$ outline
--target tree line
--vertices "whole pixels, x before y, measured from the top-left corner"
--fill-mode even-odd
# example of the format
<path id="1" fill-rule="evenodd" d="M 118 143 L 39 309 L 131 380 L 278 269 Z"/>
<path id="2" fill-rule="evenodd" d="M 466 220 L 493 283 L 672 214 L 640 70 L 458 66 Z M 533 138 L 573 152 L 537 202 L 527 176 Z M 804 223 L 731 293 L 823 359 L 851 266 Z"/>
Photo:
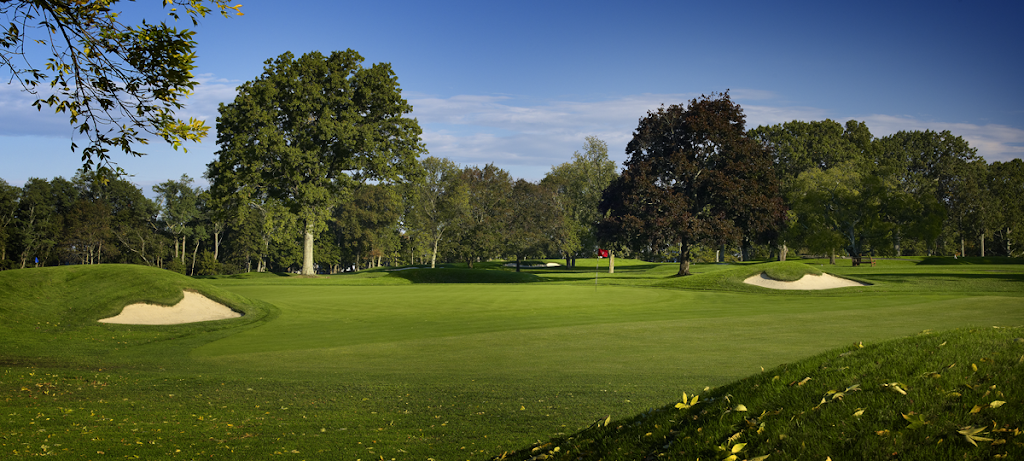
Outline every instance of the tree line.
<path id="1" fill-rule="evenodd" d="M 446 159 L 426 156 L 420 128 L 389 64 L 362 65 L 363 58 L 353 50 L 295 56 L 288 52 L 265 62 L 264 73 L 239 87 L 234 101 L 219 106 L 217 158 L 207 166 L 208 190 L 199 189 L 187 175 L 154 186 L 155 201 L 126 180 L 84 170 L 70 180 L 32 178 L 20 189 L 0 182 L 0 268 L 111 262 L 148 264 L 194 275 L 252 271 L 300 271 L 309 274 L 391 265 L 463 261 L 469 264 L 494 258 L 521 260 L 533 257 L 561 257 L 571 267 L 577 257 L 590 257 L 601 246 L 640 259 L 679 261 L 681 275 L 688 274 L 691 260 L 786 257 L 790 248 L 802 253 L 900 256 L 906 254 L 1017 255 L 1022 228 L 1022 161 L 986 163 L 966 141 L 948 132 L 914 131 L 875 139 L 863 122 L 798 121 L 746 130 L 743 109 L 724 92 L 649 112 L 634 131 L 620 175 L 602 140 L 590 136 L 570 162 L 555 166 L 538 183 L 515 178 L 495 165 L 461 167 Z"/>
<path id="2" fill-rule="evenodd" d="M 306 228 L 300 215 L 291 211 L 284 201 L 268 196 L 243 202 L 217 199 L 187 175 L 152 186 L 154 200 L 146 196 L 141 188 L 123 179 L 100 182 L 95 174 L 80 170 L 72 180 L 31 178 L 19 189 L 0 179 L 0 269 L 76 264 L 125 263 L 160 267 L 190 275 L 212 275 L 254 271 L 297 272 L 302 268 Z M 345 201 L 333 209 L 315 239 L 315 264 L 320 274 L 385 266 L 417 264 L 435 266 L 437 262 L 461 261 L 470 264 L 498 257 L 516 260 L 562 253 L 572 259 L 595 241 L 588 227 L 595 220 L 596 202 L 603 188 L 588 171 L 600 167 L 608 177 L 616 168 L 607 158 L 607 145 L 596 138 L 588 138 L 585 152 L 575 154 L 574 161 L 555 167 L 544 181 L 534 182 L 514 178 L 510 173 L 493 165 L 461 167 L 445 158 L 426 157 L 417 162 L 424 172 L 416 180 L 393 185 L 368 183 L 354 185 Z"/>
<path id="3" fill-rule="evenodd" d="M 628 158 L 623 172 L 607 190 L 600 205 L 599 232 L 604 242 L 648 259 L 669 258 L 680 262 L 679 275 L 687 275 L 690 260 L 715 251 L 715 261 L 734 251 L 744 261 L 759 249 L 759 257 L 785 259 L 791 247 L 805 254 L 828 255 L 834 264 L 837 254 L 851 257 L 921 255 L 1020 256 L 1021 234 L 1024 230 L 1024 163 L 1019 159 L 989 164 L 965 140 L 946 131 L 904 131 L 877 139 L 863 122 L 796 121 L 746 130 L 743 110 L 725 93 L 699 97 L 685 104 L 659 108 L 643 117 L 626 150 Z"/>

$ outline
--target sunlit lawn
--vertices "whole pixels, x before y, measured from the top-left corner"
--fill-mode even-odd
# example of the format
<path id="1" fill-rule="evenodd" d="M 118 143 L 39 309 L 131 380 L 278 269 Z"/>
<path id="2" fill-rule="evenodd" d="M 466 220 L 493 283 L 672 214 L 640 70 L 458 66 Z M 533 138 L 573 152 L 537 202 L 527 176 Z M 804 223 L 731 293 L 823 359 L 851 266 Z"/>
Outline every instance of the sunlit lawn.
<path id="1" fill-rule="evenodd" d="M 507 284 L 416 284 L 381 272 L 310 279 L 269 276 L 215 279 L 204 282 L 242 297 L 264 301 L 279 309 L 277 316 L 231 335 L 183 330 L 154 342 L 127 339 L 124 347 L 79 357 L 73 343 L 101 333 L 131 336 L 168 327 L 86 326 L 61 337 L 61 331 L 8 329 L 26 353 L 0 355 L 7 365 L 0 374 L 0 451 L 5 456 L 65 451 L 70 457 L 126 456 L 195 458 L 216 456 L 264 457 L 277 453 L 298 459 L 485 459 L 561 433 L 570 433 L 606 417 L 623 418 L 676 399 L 683 393 L 718 385 L 835 347 L 957 327 L 1024 325 L 1024 265 L 926 266 L 910 261 L 880 261 L 877 267 L 820 266 L 827 272 L 877 283 L 870 287 L 818 293 L 785 293 L 738 285 L 734 281 L 757 267 L 746 265 L 697 265 L 692 278 L 671 278 L 678 266 L 616 260 L 616 274 L 607 274 L 606 262 L 580 260 L 576 270 L 532 270 L 543 282 Z"/>

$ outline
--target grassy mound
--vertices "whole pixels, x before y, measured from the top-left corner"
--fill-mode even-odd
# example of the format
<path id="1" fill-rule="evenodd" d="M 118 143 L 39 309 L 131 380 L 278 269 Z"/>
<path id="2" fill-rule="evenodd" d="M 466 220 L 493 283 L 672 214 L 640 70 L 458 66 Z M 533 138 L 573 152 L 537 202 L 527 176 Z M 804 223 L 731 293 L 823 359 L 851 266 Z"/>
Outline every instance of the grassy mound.
<path id="1" fill-rule="evenodd" d="M 0 337 L 5 338 L 5 355 L 8 360 L 13 356 L 29 357 L 58 356 L 64 358 L 88 355 L 104 355 L 109 352 L 111 343 L 124 347 L 260 323 L 276 314 L 276 308 L 268 304 L 247 299 L 208 283 L 165 270 L 137 265 L 98 265 L 94 266 L 67 266 L 0 271 Z M 151 326 L 100 324 L 96 320 L 117 315 L 126 305 L 140 302 L 173 305 L 183 298 L 183 290 L 196 291 L 243 314 L 242 318 L 180 325 Z"/>
<path id="2" fill-rule="evenodd" d="M 783 366 L 698 395 L 683 395 L 679 401 L 621 421 L 600 420 L 579 433 L 521 450 L 505 458 L 514 460 L 537 459 L 609 460 L 666 459 L 864 459 L 970 459 L 1017 458 L 1024 453 L 1024 414 L 1020 409 L 1024 394 L 1024 328 L 958 330 L 899 339 L 865 347 L 855 345 Z"/>
<path id="3" fill-rule="evenodd" d="M 822 274 L 822 271 L 814 267 L 804 263 L 787 261 L 773 262 L 761 266 L 764 273 L 769 277 L 775 280 L 782 281 L 796 281 L 800 279 L 805 275 L 811 275 L 818 276 Z"/>
<path id="4" fill-rule="evenodd" d="M 702 271 L 690 276 L 682 277 L 672 277 L 655 284 L 656 287 L 675 288 L 694 290 L 713 290 L 755 292 L 761 292 L 756 287 L 743 283 L 745 279 L 763 272 L 773 279 L 783 281 L 795 281 L 807 274 L 816 275 L 822 274 L 821 270 L 811 265 L 801 262 L 787 261 L 783 262 L 770 262 L 744 263 L 725 265 L 717 265 L 697 266 Z"/>
<path id="5" fill-rule="evenodd" d="M 494 270 L 451 268 L 437 269 L 412 269 L 390 272 L 387 276 L 404 279 L 414 283 L 519 283 L 536 282 L 540 280 L 536 275 L 530 273 Z"/>

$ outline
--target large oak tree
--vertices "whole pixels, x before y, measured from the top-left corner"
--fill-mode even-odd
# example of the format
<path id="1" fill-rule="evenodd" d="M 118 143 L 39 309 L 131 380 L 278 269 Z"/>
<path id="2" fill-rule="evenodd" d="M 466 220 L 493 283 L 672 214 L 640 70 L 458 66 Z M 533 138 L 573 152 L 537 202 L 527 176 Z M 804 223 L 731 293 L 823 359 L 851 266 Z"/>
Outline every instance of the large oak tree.
<path id="1" fill-rule="evenodd" d="M 208 166 L 214 197 L 232 197 L 241 204 L 267 195 L 280 200 L 303 221 L 304 242 L 302 274 L 313 275 L 313 237 L 320 234 L 333 209 L 349 196 L 353 185 L 367 181 L 393 182 L 421 172 L 416 157 L 425 150 L 420 140 L 421 130 L 416 119 L 403 117 L 413 109 L 402 97 L 396 77 L 389 64 L 377 64 L 364 69 L 360 54 L 350 49 L 325 56 L 316 51 L 296 58 L 289 52 L 266 62 L 263 74 L 255 80 L 242 84 L 233 103 L 221 106 L 217 126 L 220 157 Z"/>
<path id="2" fill-rule="evenodd" d="M 676 244 L 680 250 L 679 275 L 690 275 L 691 248 L 699 242 L 718 243 L 737 240 L 746 235 L 763 235 L 784 220 L 786 211 L 780 193 L 770 150 L 745 135 L 743 110 L 726 93 L 693 99 L 688 105 L 673 105 L 650 112 L 642 119 L 626 149 L 628 158 L 623 172 L 605 192 L 600 208 L 606 216 L 601 226 L 605 241 L 616 241 L 636 249 L 661 249 Z"/>

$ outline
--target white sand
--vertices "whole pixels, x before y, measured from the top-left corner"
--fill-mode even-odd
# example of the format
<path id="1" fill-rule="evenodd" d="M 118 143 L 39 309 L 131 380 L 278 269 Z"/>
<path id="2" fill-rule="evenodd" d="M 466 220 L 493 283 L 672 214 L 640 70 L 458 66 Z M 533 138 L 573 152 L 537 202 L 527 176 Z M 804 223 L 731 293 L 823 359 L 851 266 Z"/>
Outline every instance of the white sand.
<path id="1" fill-rule="evenodd" d="M 524 264 L 519 267 L 521 268 L 544 268 L 559 267 L 560 265 L 559 263 L 549 262 L 542 265 L 526 265 Z M 517 265 L 513 262 L 511 263 L 507 263 L 503 266 L 508 267 L 514 267 Z"/>
<path id="2" fill-rule="evenodd" d="M 763 272 L 761 274 L 752 276 L 743 281 L 744 283 L 772 289 L 787 290 L 820 290 L 847 287 L 868 286 L 869 284 L 854 281 L 834 276 L 824 273 L 820 276 L 816 276 L 808 274 L 796 281 L 789 282 L 776 280 L 771 278 Z"/>
<path id="3" fill-rule="evenodd" d="M 98 320 L 102 323 L 148 325 L 169 325 L 235 318 L 240 317 L 241 314 L 198 293 L 184 291 L 182 300 L 174 306 L 164 306 L 152 304 L 140 303 L 126 306 L 118 316 Z"/>

